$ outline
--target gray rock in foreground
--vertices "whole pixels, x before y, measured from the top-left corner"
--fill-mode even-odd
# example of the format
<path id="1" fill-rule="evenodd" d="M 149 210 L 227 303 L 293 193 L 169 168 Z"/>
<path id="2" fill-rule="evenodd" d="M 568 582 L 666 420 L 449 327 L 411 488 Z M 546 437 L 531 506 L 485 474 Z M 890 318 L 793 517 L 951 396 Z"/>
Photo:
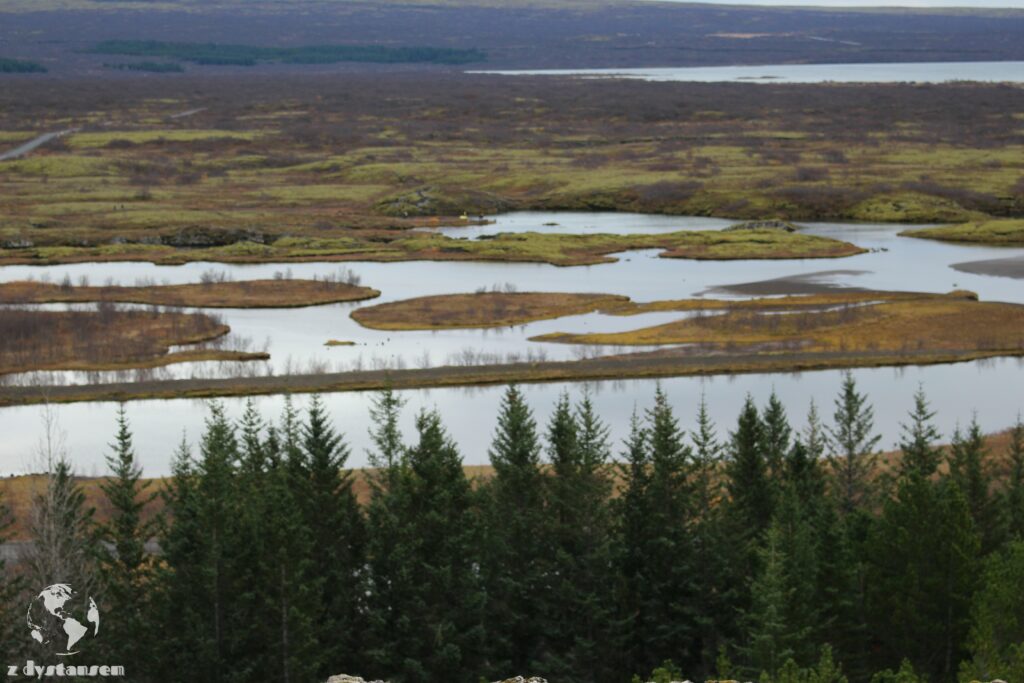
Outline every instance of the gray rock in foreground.
<path id="1" fill-rule="evenodd" d="M 365 681 L 363 678 L 341 674 L 329 678 L 326 683 L 386 683 L 382 681 Z M 495 683 L 548 683 L 545 679 L 538 677 L 532 677 L 526 678 L 522 676 L 516 676 L 516 677 L 503 680 Z"/>

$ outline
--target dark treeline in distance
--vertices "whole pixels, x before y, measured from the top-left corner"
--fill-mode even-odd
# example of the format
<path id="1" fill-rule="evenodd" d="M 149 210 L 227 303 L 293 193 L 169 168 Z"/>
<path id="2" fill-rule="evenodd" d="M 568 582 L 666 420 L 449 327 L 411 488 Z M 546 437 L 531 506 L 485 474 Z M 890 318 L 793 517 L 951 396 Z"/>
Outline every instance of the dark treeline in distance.
<path id="1" fill-rule="evenodd" d="M 21 60 L 5 58 L 0 58 L 0 73 L 46 73 L 47 69 L 42 65 L 32 61 Z"/>
<path id="2" fill-rule="evenodd" d="M 321 681 L 342 671 L 401 683 L 466 682 L 535 673 L 558 683 L 729 678 L 777 683 L 902 683 L 1024 678 L 1024 423 L 994 452 L 976 422 L 956 431 L 949 448 L 942 448 L 925 395 L 919 391 L 904 427 L 899 456 L 880 460 L 870 404 L 848 374 L 827 421 L 812 407 L 805 432 L 793 432 L 785 408 L 774 395 L 761 407 L 749 398 L 729 432 L 715 428 L 703 403 L 693 421 L 685 425 L 659 387 L 651 408 L 635 416 L 626 443 L 616 447 L 586 394 L 575 405 L 565 394 L 541 423 L 514 386 L 505 391 L 489 453 L 493 476 L 471 482 L 436 410 L 418 414 L 413 435 L 399 430 L 402 400 L 389 390 L 378 395 L 372 408 L 370 494 L 361 505 L 346 467 L 349 451 L 316 397 L 303 415 L 289 401 L 278 423 L 267 424 L 251 404 L 237 425 L 214 402 L 197 448 L 181 444 L 162 494 L 165 512 L 153 521 L 143 513 L 155 494 L 141 478 L 123 410 L 109 460 L 112 475 L 104 485 L 110 515 L 98 526 L 61 458 L 35 506 L 32 527 L 58 513 L 64 538 L 36 537 L 34 556 L 47 556 L 48 544 L 103 551 L 58 565 L 27 564 L 0 589 L 0 612 L 18 614 L 26 589 L 62 581 L 96 586 L 107 621 L 93 649 L 140 681 Z M 27 638 L 0 630 L 5 661 L 18 661 Z"/>
<path id="3" fill-rule="evenodd" d="M 118 63 L 104 63 L 104 68 L 116 70 L 158 73 L 181 73 L 185 70 L 180 64 L 171 62 L 160 62 L 144 61 L 142 62 Z"/>
<path id="4" fill-rule="evenodd" d="M 458 49 L 416 46 L 404 47 L 391 47 L 376 45 L 315 45 L 295 47 L 275 47 L 229 44 L 120 40 L 109 40 L 98 43 L 92 51 L 101 54 L 172 58 L 204 65 L 222 65 L 253 66 L 261 62 L 277 62 L 289 64 L 330 64 L 342 62 L 463 64 L 486 61 L 486 55 L 477 49 Z"/>

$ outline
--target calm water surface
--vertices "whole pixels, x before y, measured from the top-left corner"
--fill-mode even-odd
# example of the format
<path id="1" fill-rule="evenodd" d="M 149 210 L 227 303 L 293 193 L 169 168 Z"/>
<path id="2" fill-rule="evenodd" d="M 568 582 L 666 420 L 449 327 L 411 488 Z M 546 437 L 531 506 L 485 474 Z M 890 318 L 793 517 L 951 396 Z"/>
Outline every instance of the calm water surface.
<path id="1" fill-rule="evenodd" d="M 779 83 L 897 83 L 902 82 L 925 83 L 943 83 L 957 81 L 1000 82 L 1024 83 L 1024 62 L 933 62 L 911 63 L 835 64 L 805 64 L 749 66 L 583 69 L 539 70 L 501 70 L 471 72 L 513 76 L 528 75 L 575 76 L 587 78 L 626 78 L 653 81 Z"/>
<path id="2" fill-rule="evenodd" d="M 1024 250 L 972 247 L 898 237 L 907 226 L 821 223 L 806 225 L 807 232 L 847 240 L 870 250 L 867 254 L 839 260 L 811 260 L 704 262 L 657 258 L 657 249 L 619 254 L 615 263 L 567 268 L 538 264 L 431 262 L 346 264 L 368 285 L 383 291 L 376 303 L 423 295 L 473 291 L 511 283 L 520 291 L 602 292 L 628 295 L 639 301 L 698 296 L 723 285 L 795 276 L 816 276 L 822 281 L 868 288 L 944 292 L 958 287 L 977 291 L 982 299 L 1024 303 L 1024 287 L 1018 280 L 957 272 L 948 267 L 957 262 L 1022 255 Z M 236 335 L 271 353 L 272 361 L 247 368 L 258 373 L 383 367 L 412 367 L 515 357 L 568 359 L 611 350 L 527 342 L 529 337 L 550 332 L 612 332 L 658 324 L 682 317 L 678 312 L 627 317 L 590 314 L 496 330 L 459 330 L 428 332 L 381 332 L 361 328 L 348 314 L 363 303 L 292 309 L 218 310 Z M 898 437 L 898 424 L 918 383 L 923 383 L 940 411 L 945 432 L 977 408 L 987 430 L 1006 427 L 1024 406 L 1021 393 L 1024 366 L 1014 359 L 925 368 L 861 370 L 857 373 L 878 407 L 880 429 L 889 445 Z M 829 405 L 839 383 L 839 372 L 820 372 L 801 375 L 754 375 L 712 379 L 682 378 L 664 381 L 680 410 L 688 416 L 705 390 L 717 420 L 724 425 L 733 420 L 746 391 L 762 402 L 774 387 L 793 410 L 803 411 L 811 397 Z M 16 266 L 0 268 L 0 281 L 87 276 L 95 285 L 110 277 L 127 285 L 145 277 L 160 282 L 194 282 L 207 270 L 225 271 L 238 280 L 269 277 L 289 269 L 294 277 L 324 276 L 338 271 L 337 263 L 232 265 L 201 263 L 165 267 L 141 262 L 40 267 Z M 529 230 L 582 233 L 609 232 L 657 232 L 728 227 L 733 221 L 702 218 L 580 213 L 523 213 L 495 217 L 492 225 L 440 229 L 447 235 L 472 239 L 501 232 Z M 453 418 L 449 426 L 465 450 L 468 463 L 483 463 L 500 388 L 408 391 L 407 427 L 416 409 L 436 405 Z M 184 430 L 194 439 L 200 431 L 205 408 L 201 401 L 179 400 L 130 403 L 140 453 L 149 474 L 166 473 L 173 448 Z M 99 470 L 112 432 L 114 405 L 80 404 L 58 407 L 75 461 L 86 471 Z M 38 436 L 39 407 L 0 409 L 0 472 L 23 471 Z M 646 406 L 654 389 L 651 380 L 594 384 L 597 404 L 621 437 L 633 405 Z M 369 396 L 360 393 L 330 395 L 326 401 L 354 446 L 353 465 L 363 464 Z M 564 385 L 540 385 L 526 390 L 535 408 L 544 415 Z M 216 364 L 183 364 L 168 371 L 170 377 L 221 375 L 227 368 Z M 268 415 L 280 412 L 281 398 L 256 399 Z M 325 348 L 327 339 L 353 340 L 357 346 Z M 96 381 L 77 373 L 64 373 L 61 381 Z M 232 415 L 241 411 L 241 399 L 225 402 Z"/>

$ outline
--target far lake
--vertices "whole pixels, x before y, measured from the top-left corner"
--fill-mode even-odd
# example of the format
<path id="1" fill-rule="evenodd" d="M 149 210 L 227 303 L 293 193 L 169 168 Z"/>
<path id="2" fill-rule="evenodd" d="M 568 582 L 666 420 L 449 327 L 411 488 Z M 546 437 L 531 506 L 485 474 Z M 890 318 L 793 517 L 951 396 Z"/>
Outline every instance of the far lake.
<path id="1" fill-rule="evenodd" d="M 589 78 L 626 78 L 653 81 L 705 82 L 793 83 L 898 83 L 902 82 L 923 83 L 943 83 L 959 81 L 1000 82 L 1024 83 L 1024 62 L 1012 62 L 937 62 L 915 63 L 827 64 L 803 64 L 751 66 L 638 68 L 484 71 L 471 72 L 515 76 L 575 76 Z"/>

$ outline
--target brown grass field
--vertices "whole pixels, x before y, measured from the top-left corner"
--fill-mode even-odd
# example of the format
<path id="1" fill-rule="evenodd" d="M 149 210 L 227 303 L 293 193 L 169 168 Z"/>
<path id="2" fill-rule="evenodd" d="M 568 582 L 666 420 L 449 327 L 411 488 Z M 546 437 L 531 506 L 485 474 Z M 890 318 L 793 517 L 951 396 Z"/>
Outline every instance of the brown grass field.
<path id="1" fill-rule="evenodd" d="M 351 317 L 365 327 L 384 330 L 419 330 L 465 328 L 484 328 L 516 325 L 534 321 L 587 313 L 629 302 L 627 297 L 603 294 L 577 294 L 530 292 L 482 292 L 474 294 L 457 294 L 420 297 L 363 308 L 352 312 Z"/>
<path id="2" fill-rule="evenodd" d="M 266 355 L 214 349 L 195 349 L 169 353 L 169 347 L 213 340 L 226 335 L 231 329 L 210 315 L 103 308 L 96 311 L 38 311 L 7 308 L 0 320 L 0 375 L 41 370 L 76 370 L 95 371 L 158 367 L 178 362 L 216 360 L 247 360 L 266 359 Z"/>
<path id="3" fill-rule="evenodd" d="M 971 292 L 955 292 L 943 295 L 874 292 L 815 296 L 814 304 L 796 299 L 755 300 L 731 306 L 712 301 L 657 302 L 647 306 L 646 310 L 696 310 L 702 314 L 671 323 L 621 333 L 568 335 L 556 333 L 536 337 L 536 341 L 623 346 L 648 345 L 692 345 L 709 352 L 738 352 L 763 349 L 770 353 L 784 350 L 814 353 L 867 353 L 1005 351 L 1024 352 L 1024 305 L 982 302 Z M 706 314 L 716 308 L 727 310 L 720 314 Z"/>
<path id="4" fill-rule="evenodd" d="M 132 286 L 80 286 L 28 281 L 0 283 L 0 303 L 10 304 L 45 303 L 109 302 L 184 307 L 221 308 L 279 308 L 300 307 L 370 299 L 379 296 L 380 292 L 374 289 L 339 282 L 285 279 L 277 280 L 235 281 L 172 285 Z"/>
<path id="5" fill-rule="evenodd" d="M 28 540 L 26 521 L 29 517 L 33 498 L 45 484 L 45 478 L 40 475 L 22 475 L 0 479 L 0 500 L 10 511 L 14 523 L 10 531 L 10 541 Z M 986 444 L 990 457 L 989 466 L 997 488 L 1008 478 L 1010 464 L 1008 458 L 1009 434 L 1008 430 L 986 436 Z M 86 496 L 86 504 L 96 510 L 96 520 L 101 523 L 109 519 L 111 508 L 101 489 L 107 477 L 79 477 L 78 482 Z M 164 509 L 163 501 L 159 494 L 165 489 L 168 480 L 164 478 L 142 479 L 147 494 L 158 494 L 144 509 L 144 519 L 150 519 Z M 368 504 L 372 492 L 369 479 L 378 471 L 371 468 L 350 470 L 354 491 L 360 503 Z M 463 470 L 473 484 L 477 485 L 493 476 L 495 470 L 489 465 L 464 465 Z M 900 451 L 888 451 L 880 454 L 878 462 L 878 474 L 893 471 L 900 460 Z M 609 466 L 610 474 L 617 482 L 621 481 L 619 468 L 613 464 Z M 618 495 L 619 487 L 613 488 L 613 495 Z M 940 470 L 946 469 L 944 464 Z"/>

